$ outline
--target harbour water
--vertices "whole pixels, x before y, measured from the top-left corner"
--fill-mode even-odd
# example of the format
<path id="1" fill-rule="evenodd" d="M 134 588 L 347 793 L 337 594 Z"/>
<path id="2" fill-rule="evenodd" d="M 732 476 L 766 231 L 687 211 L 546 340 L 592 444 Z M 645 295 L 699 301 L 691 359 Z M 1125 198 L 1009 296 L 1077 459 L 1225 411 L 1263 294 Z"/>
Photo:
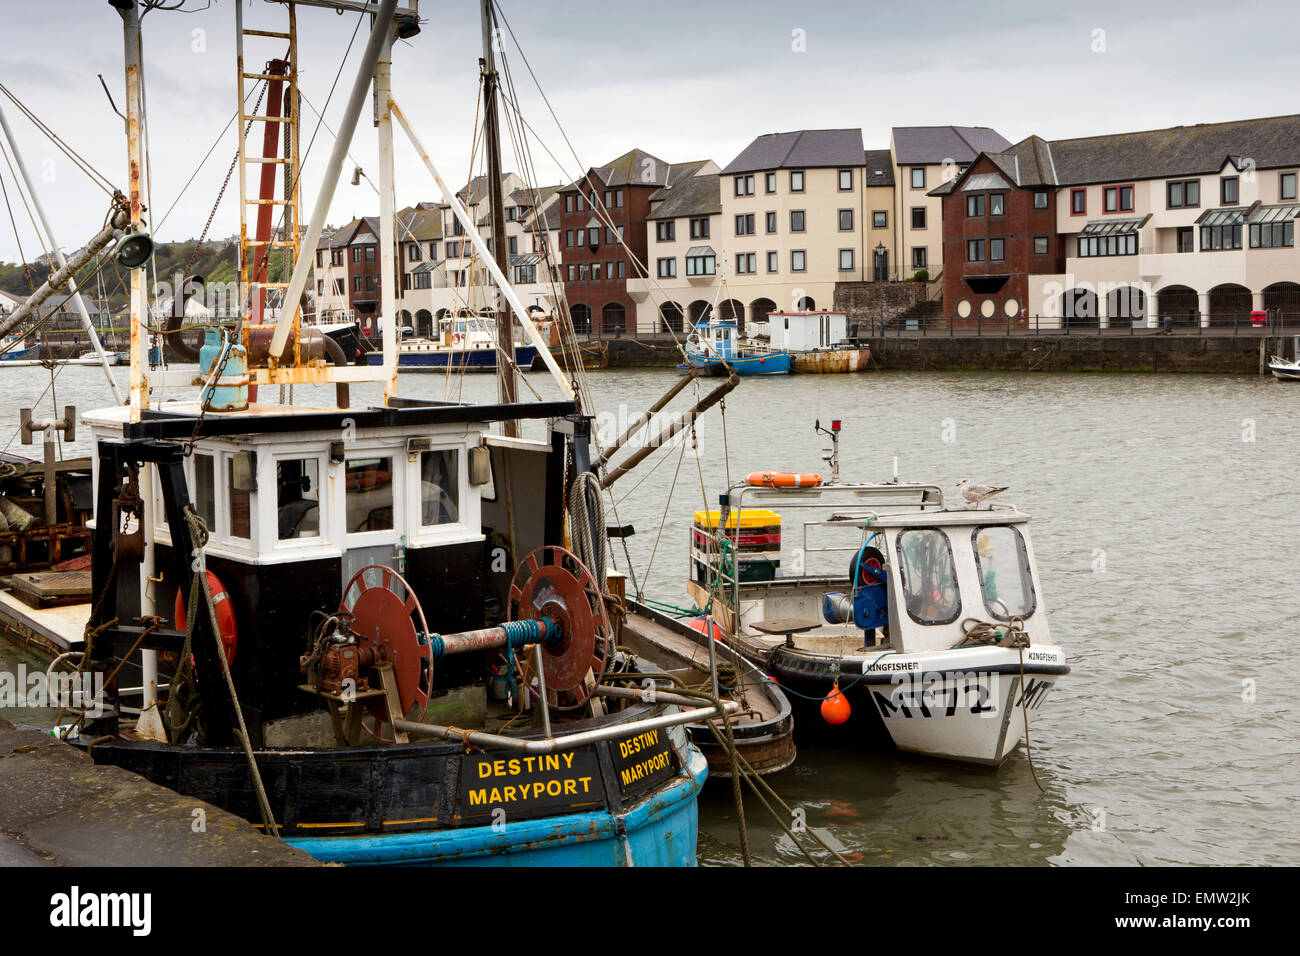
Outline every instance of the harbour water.
<path id="1" fill-rule="evenodd" d="M 753 469 L 820 471 L 823 441 L 812 421 L 842 418 L 841 464 L 845 479 L 887 480 L 897 455 L 901 479 L 953 485 L 962 477 L 1012 486 L 1004 498 L 1029 512 L 1054 637 L 1067 649 L 1072 667 L 1030 727 L 1037 789 L 1023 748 L 998 771 L 970 770 L 919 759 L 804 747 L 796 766 L 771 780 L 785 801 L 863 864 L 1297 864 L 1300 860 L 1293 808 L 1300 795 L 1300 711 L 1291 695 L 1300 673 L 1290 640 L 1300 621 L 1292 527 L 1300 500 L 1300 437 L 1294 425 L 1300 387 L 1253 376 L 875 373 L 744 381 L 720 409 L 700 419 L 696 444 L 662 450 L 616 485 L 617 521 L 637 528 L 627 546 L 646 595 L 682 604 L 691 513 L 725 489 L 729 451 L 731 480 Z M 671 370 L 622 370 L 589 374 L 601 423 L 612 433 L 673 383 Z M 700 862 L 736 865 L 741 855 L 729 789 L 711 786 L 701 801 Z M 403 375 L 403 395 L 488 400 L 496 393 L 491 376 Z M 757 863 L 794 863 L 803 859 L 779 827 L 751 800 L 746 805 L 750 841 Z M 57 400 L 85 410 L 103 405 L 108 392 L 98 369 L 68 367 L 57 378 Z M 21 406 L 34 404 L 51 380 L 46 369 L 3 369 L 11 428 Z M 526 382 L 544 398 L 557 394 L 547 375 L 532 374 Z M 354 406 L 379 400 L 377 390 L 353 386 Z M 74 448 L 89 453 L 89 430 L 81 427 Z M 0 647 L 0 666 L 12 669 L 19 657 Z M 40 720 L 46 714 L 4 711 L 8 718 Z M 24 454 L 15 434 L 7 450 Z"/>

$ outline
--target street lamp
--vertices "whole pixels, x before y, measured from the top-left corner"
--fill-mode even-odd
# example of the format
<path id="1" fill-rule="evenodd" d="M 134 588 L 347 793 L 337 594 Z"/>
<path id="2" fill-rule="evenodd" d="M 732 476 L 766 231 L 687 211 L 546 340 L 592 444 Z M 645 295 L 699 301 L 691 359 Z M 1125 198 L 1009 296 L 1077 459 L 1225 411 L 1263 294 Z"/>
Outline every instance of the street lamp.
<path id="1" fill-rule="evenodd" d="M 887 250 L 883 243 L 879 243 L 875 249 L 876 261 L 875 265 L 876 279 L 879 288 L 880 308 L 880 333 L 883 337 L 885 320 L 884 311 L 884 274 L 885 270 L 881 268 L 882 258 L 887 252 Z"/>

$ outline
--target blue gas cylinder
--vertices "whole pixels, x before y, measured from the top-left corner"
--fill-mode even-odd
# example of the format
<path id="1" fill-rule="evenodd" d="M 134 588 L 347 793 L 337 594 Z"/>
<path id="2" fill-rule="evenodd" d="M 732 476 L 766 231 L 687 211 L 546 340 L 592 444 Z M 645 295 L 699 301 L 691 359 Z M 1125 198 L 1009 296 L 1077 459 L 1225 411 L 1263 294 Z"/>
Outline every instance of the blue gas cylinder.
<path id="1" fill-rule="evenodd" d="M 248 370 L 246 349 L 237 343 L 232 343 L 225 358 L 220 377 L 212 384 L 203 388 L 202 399 L 203 406 L 210 411 L 223 412 L 247 410 L 248 404 Z M 222 361 L 225 350 L 221 333 L 217 328 L 208 328 L 205 333 L 205 340 L 199 354 L 201 374 L 207 379 Z"/>

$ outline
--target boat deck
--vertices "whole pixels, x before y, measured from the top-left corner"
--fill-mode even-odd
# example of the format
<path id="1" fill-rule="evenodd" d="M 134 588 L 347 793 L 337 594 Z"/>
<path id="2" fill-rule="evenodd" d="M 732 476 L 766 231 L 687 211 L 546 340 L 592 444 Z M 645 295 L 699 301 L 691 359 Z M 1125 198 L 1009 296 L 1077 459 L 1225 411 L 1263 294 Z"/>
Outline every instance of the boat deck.
<path id="1" fill-rule="evenodd" d="M 21 640 L 47 644 L 59 653 L 82 649 L 85 627 L 90 615 L 90 603 L 83 603 L 37 609 L 29 606 L 8 590 L 0 591 L 0 627 L 11 632 Z"/>

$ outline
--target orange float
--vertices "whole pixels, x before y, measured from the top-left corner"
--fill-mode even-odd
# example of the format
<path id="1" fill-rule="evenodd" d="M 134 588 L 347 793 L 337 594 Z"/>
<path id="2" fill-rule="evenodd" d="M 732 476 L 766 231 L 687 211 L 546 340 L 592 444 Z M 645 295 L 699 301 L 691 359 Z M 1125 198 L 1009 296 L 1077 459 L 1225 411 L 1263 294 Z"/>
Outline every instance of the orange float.
<path id="1" fill-rule="evenodd" d="M 753 472 L 746 475 L 745 480 L 747 484 L 757 487 L 791 488 L 804 487 L 815 487 L 821 485 L 823 480 L 821 474 L 796 473 L 759 472 Z"/>
<path id="2" fill-rule="evenodd" d="M 845 695 L 839 689 L 837 680 L 831 691 L 823 700 L 820 707 L 822 718 L 832 725 L 844 724 L 849 718 L 851 713 L 851 707 Z"/>
<path id="3" fill-rule="evenodd" d="M 229 593 L 217 576 L 212 571 L 207 571 L 206 576 L 214 608 L 227 663 L 232 665 L 237 653 L 238 641 L 235 614 Z M 177 629 L 184 632 L 187 628 L 186 603 L 185 596 L 178 590 L 174 605 L 174 617 Z"/>

